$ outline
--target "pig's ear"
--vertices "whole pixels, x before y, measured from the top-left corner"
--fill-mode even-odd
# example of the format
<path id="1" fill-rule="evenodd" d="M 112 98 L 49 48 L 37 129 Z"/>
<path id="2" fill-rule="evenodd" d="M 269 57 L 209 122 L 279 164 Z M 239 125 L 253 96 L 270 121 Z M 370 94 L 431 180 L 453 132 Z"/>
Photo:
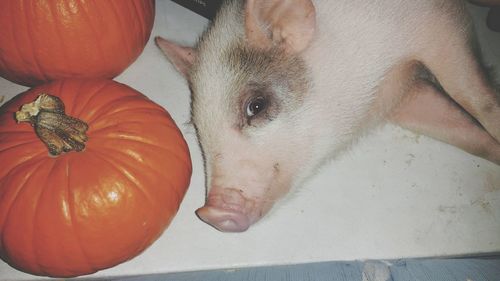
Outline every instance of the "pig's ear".
<path id="1" fill-rule="evenodd" d="M 155 41 L 157 45 L 162 51 L 168 59 L 175 67 L 179 73 L 183 75 L 187 80 L 188 78 L 189 71 L 196 58 L 196 51 L 194 48 L 181 46 L 172 42 L 161 37 L 156 37 Z"/>
<path id="2" fill-rule="evenodd" d="M 262 48 L 268 48 L 275 45 L 282 47 L 287 53 L 298 53 L 305 49 L 311 41 L 314 34 L 316 23 L 316 16 L 314 6 L 310 0 L 298 0 L 294 1 L 288 0 L 247 0 L 245 8 L 245 29 L 248 42 L 255 47 Z"/>

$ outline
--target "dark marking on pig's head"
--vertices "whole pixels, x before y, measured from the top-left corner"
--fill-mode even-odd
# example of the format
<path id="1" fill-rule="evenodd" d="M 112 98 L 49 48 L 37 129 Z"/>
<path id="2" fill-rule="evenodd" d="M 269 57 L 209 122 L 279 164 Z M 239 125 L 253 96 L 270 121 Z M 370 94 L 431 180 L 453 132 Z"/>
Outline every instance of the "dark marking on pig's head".
<path id="1" fill-rule="evenodd" d="M 237 127 L 243 130 L 249 127 L 261 127 L 279 117 L 280 114 L 286 114 L 298 109 L 310 87 L 310 83 L 306 66 L 300 57 L 286 53 L 281 48 L 273 48 L 266 50 L 248 47 L 243 41 L 239 41 L 226 50 L 223 56 L 225 64 L 233 75 L 235 84 L 230 103 L 232 107 L 231 111 L 238 117 Z"/>
<path id="2" fill-rule="evenodd" d="M 255 127 L 260 126 L 274 119 L 278 114 L 280 110 L 279 102 L 277 100 L 270 86 L 259 84 L 250 84 L 240 95 L 235 104 L 236 107 L 240 106 L 239 118 L 238 126 L 241 130 L 246 126 L 253 126 Z"/>
<path id="3" fill-rule="evenodd" d="M 227 1 L 222 6 L 216 18 L 200 38 L 195 49 L 196 57 L 189 69 L 187 77 L 191 92 L 191 113 L 192 123 L 199 127 L 205 125 L 208 117 L 212 116 L 224 120 L 232 120 L 234 127 L 245 133 L 262 127 L 271 122 L 296 110 L 302 103 L 305 95 L 311 87 L 308 70 L 299 52 L 290 52 L 289 48 L 283 46 L 284 42 L 275 42 L 271 44 L 250 44 L 251 38 L 248 34 L 245 17 L 245 1 Z M 211 109 L 213 113 L 209 112 L 201 107 Z"/>

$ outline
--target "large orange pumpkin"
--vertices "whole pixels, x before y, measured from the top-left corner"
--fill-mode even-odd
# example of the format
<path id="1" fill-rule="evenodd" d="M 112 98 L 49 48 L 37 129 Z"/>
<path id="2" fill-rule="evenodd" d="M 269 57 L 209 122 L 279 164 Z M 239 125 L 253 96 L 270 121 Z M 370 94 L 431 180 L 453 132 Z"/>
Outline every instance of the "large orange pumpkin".
<path id="1" fill-rule="evenodd" d="M 70 79 L 39 86 L 17 96 L 0 108 L 0 257 L 15 268 L 32 274 L 65 277 L 92 273 L 98 270 L 110 267 L 134 257 L 155 241 L 168 225 L 176 213 L 189 184 L 191 175 L 191 161 L 187 145 L 177 126 L 166 111 L 143 95 L 129 87 L 110 80 L 76 80 Z M 46 146 L 35 132 L 43 136 L 36 122 L 54 125 L 57 135 L 66 130 L 66 136 L 76 134 L 82 127 L 75 118 L 87 123 L 84 147 L 55 156 L 49 154 Z M 22 105 L 32 103 L 42 92 L 57 97 L 64 103 L 69 122 L 51 122 L 62 113 L 49 113 L 47 120 L 32 118 L 30 122 L 17 123 L 14 117 Z M 71 144 L 72 140 L 64 139 Z"/>
<path id="2" fill-rule="evenodd" d="M 118 75 L 139 56 L 149 38 L 153 25 L 155 8 L 153 0 L 101 0 L 97 1 L 75 0 L 1 0 L 0 5 L 0 76 L 19 84 L 31 86 L 58 79 L 70 77 L 93 77 L 112 78 Z"/>

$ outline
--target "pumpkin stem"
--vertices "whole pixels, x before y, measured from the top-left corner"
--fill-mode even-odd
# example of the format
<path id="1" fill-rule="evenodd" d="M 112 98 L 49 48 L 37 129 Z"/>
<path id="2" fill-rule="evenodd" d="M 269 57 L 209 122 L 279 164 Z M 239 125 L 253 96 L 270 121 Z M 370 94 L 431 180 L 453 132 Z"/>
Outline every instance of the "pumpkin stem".
<path id="1" fill-rule="evenodd" d="M 46 94 L 41 94 L 35 101 L 23 105 L 20 110 L 15 113 L 16 122 L 29 122 L 35 129 L 36 133 L 42 142 L 46 144 L 51 155 L 57 156 L 64 152 L 68 152 L 72 150 L 81 151 L 85 148 L 85 143 L 88 138 L 85 133 L 88 129 L 88 125 L 83 121 L 66 115 L 63 103 L 60 98 Z"/>

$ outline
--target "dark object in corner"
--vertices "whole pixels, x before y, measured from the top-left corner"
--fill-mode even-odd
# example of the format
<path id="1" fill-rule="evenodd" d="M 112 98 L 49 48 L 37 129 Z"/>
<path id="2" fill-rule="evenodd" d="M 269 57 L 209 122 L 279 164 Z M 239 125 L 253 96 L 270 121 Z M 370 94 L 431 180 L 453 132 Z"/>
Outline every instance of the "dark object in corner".
<path id="1" fill-rule="evenodd" d="M 494 6 L 496 7 L 491 7 L 487 18 L 487 26 L 492 30 L 498 32 L 500 32 L 500 6 Z"/>
<path id="2" fill-rule="evenodd" d="M 212 20 L 214 17 L 223 0 L 171 0 L 174 2 L 200 15 L 210 20 Z"/>

